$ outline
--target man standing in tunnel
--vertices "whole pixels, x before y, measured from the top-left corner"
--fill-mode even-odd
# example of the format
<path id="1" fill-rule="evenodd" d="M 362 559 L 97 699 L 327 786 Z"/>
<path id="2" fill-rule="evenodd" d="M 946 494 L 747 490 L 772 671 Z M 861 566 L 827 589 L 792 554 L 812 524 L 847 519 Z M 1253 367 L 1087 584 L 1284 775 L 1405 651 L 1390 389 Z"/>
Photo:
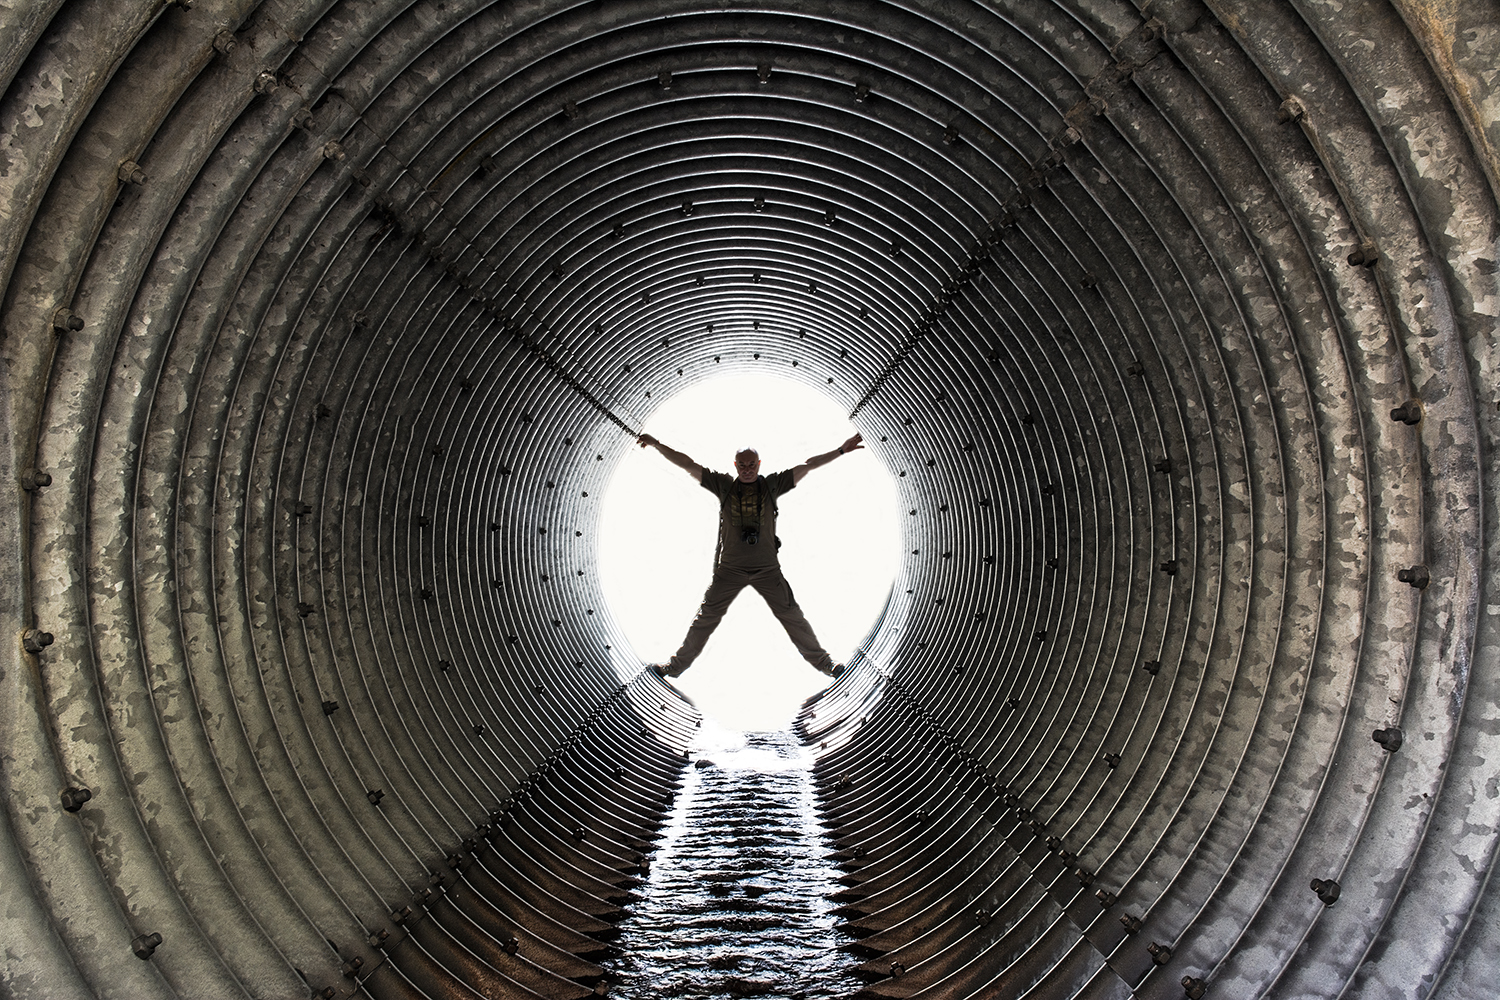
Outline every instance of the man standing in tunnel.
<path id="1" fill-rule="evenodd" d="M 862 435 L 856 434 L 834 450 L 811 458 L 796 467 L 767 477 L 759 476 L 760 460 L 756 450 L 747 448 L 735 454 L 735 476 L 711 471 L 645 433 L 637 438 L 641 447 L 655 447 L 666 459 L 681 468 L 718 498 L 720 510 L 718 542 L 713 576 L 699 610 L 678 652 L 666 663 L 652 667 L 662 677 L 679 677 L 694 661 L 743 587 L 752 586 L 765 600 L 801 654 L 816 669 L 836 679 L 845 669 L 822 648 L 794 597 L 779 565 L 776 532 L 777 499 L 796 486 L 808 472 L 862 447 Z"/>

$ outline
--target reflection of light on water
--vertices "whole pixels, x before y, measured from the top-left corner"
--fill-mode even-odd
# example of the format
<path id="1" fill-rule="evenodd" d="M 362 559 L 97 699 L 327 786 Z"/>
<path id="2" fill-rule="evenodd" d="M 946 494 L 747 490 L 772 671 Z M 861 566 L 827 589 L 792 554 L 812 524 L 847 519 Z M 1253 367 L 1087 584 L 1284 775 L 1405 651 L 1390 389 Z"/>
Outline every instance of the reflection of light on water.
<path id="1" fill-rule="evenodd" d="M 689 769 L 639 901 L 621 924 L 620 957 L 612 966 L 620 981 L 609 995 L 634 1000 L 763 997 L 772 1000 L 828 1000 L 856 992 L 862 984 L 844 972 L 854 963 L 837 948 L 849 939 L 837 931 L 828 896 L 838 888 L 816 811 L 807 752 L 787 733 L 734 733 L 706 728 L 693 750 L 695 765 Z"/>

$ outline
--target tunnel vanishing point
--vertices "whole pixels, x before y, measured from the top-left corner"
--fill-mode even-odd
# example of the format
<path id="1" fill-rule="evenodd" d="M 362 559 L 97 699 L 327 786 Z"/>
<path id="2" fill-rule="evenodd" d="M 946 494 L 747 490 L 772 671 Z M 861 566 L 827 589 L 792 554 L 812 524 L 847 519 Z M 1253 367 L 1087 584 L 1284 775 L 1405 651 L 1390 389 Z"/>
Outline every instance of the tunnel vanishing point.
<path id="1" fill-rule="evenodd" d="M 908 555 L 851 670 L 798 716 L 844 885 L 834 898 L 869 998 L 1487 998 L 1500 983 L 1500 886 L 1491 883 L 1500 823 L 1500 335 L 1500 5 L 1483 0 L 10 0 L 0 6 L 1 605 L 11 637 L 0 654 L 0 926 L 5 997 L 578 997 L 606 992 L 611 928 L 642 885 L 698 716 L 640 665 L 602 600 L 595 570 L 600 495 L 642 420 L 678 389 L 727 373 L 768 373 L 816 387 L 845 406 L 898 487 Z"/>

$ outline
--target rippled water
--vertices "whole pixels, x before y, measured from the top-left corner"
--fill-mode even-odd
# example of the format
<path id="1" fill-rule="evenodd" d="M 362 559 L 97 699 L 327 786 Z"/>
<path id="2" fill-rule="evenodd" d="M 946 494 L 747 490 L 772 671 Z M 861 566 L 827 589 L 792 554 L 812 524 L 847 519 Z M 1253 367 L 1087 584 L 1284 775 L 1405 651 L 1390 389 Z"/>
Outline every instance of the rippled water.
<path id="1" fill-rule="evenodd" d="M 829 1000 L 854 994 L 863 984 L 844 971 L 854 964 L 849 954 L 835 950 L 850 939 L 835 930 L 829 899 L 839 872 L 826 858 L 829 851 L 815 809 L 809 755 L 789 733 L 719 733 L 702 736 L 671 818 L 653 859 L 648 884 L 638 890 L 643 896 L 622 923 L 610 997 L 638 1000 L 757 997 L 769 1000 Z"/>

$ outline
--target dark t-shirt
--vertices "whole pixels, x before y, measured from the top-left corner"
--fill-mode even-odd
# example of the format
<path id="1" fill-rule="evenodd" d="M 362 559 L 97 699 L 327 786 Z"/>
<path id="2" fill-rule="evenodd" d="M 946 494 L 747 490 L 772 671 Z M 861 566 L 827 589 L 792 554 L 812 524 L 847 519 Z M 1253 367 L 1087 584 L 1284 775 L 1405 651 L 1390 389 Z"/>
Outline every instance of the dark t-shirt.
<path id="1" fill-rule="evenodd" d="M 720 537 L 718 549 L 718 564 L 740 567 L 764 567 L 778 564 L 775 539 L 777 498 L 795 486 L 793 472 L 789 470 L 758 478 L 754 483 L 742 483 L 734 476 L 705 469 L 700 484 L 718 497 L 720 504 Z M 753 545 L 744 540 L 744 531 L 747 527 L 758 531 L 758 540 Z"/>

